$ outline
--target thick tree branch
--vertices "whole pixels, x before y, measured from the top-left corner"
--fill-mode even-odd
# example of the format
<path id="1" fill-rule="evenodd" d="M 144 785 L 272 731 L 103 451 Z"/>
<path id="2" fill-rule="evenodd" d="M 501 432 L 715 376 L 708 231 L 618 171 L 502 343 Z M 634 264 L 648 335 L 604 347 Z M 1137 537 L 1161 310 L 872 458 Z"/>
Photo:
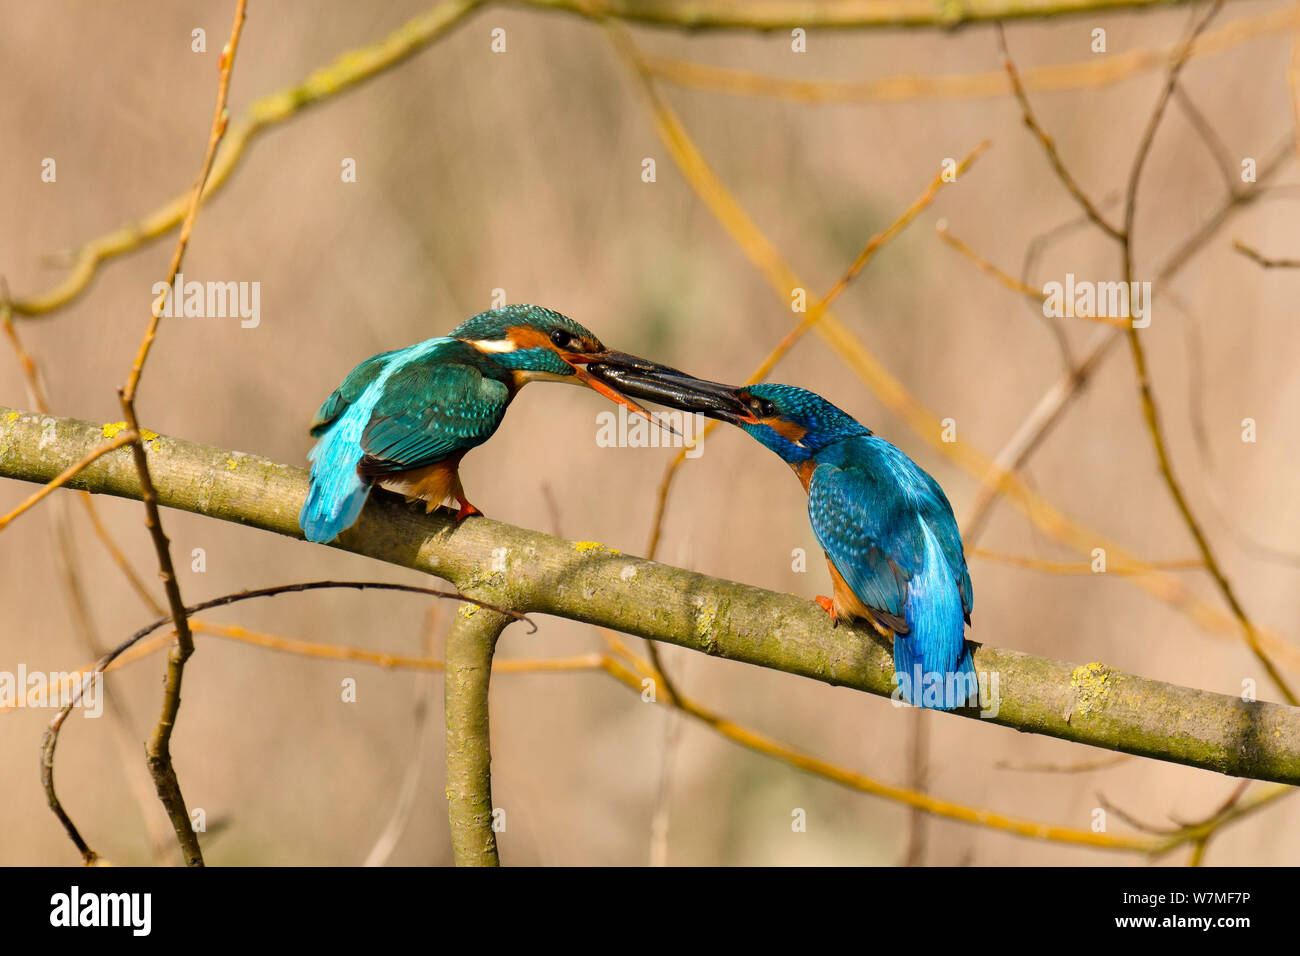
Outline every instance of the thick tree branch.
<path id="1" fill-rule="evenodd" d="M 842 626 L 834 630 L 813 602 L 622 555 L 592 543 L 577 543 L 478 517 L 455 527 L 449 517 L 417 515 L 389 496 L 379 494 L 335 546 L 444 578 L 465 592 L 520 611 L 552 614 L 674 644 L 719 657 L 775 669 L 884 696 L 893 692 L 891 657 L 887 649 L 865 633 Z M 985 646 L 976 653 L 977 668 L 998 678 L 999 709 L 990 722 L 1024 731 L 1240 776 L 1300 785 L 1300 708 L 1253 702 L 1137 677 L 1094 664 L 1086 667 Z M 306 488 L 306 471 L 258 457 L 160 436 L 147 443 L 149 462 L 160 504 L 299 538 L 297 516 Z M 103 441 L 103 426 L 0 407 L 0 476 L 45 483 Z M 128 455 L 119 450 L 104 456 L 69 483 L 71 487 L 128 498 L 140 497 L 139 479 Z M 982 621 L 976 636 L 994 639 L 998 622 Z"/>

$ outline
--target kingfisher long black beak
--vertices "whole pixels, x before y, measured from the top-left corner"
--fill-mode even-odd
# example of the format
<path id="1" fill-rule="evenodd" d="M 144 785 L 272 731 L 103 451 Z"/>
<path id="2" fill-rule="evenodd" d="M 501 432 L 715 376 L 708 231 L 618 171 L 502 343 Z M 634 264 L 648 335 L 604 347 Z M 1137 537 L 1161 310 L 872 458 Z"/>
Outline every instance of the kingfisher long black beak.
<path id="1" fill-rule="evenodd" d="M 616 374 L 626 373 L 634 383 L 642 376 L 650 377 L 662 373 L 683 374 L 672 369 L 629 354 L 607 349 L 601 352 L 581 353 L 561 351 L 560 355 L 573 368 L 576 379 L 632 413 L 643 417 L 674 435 L 683 437 L 667 423 L 657 418 L 631 398 L 621 386 Z"/>
<path id="2" fill-rule="evenodd" d="M 695 378 L 670 367 L 634 360 L 642 364 L 616 364 L 602 362 L 588 366 L 589 373 L 626 396 L 651 401 L 686 411 L 697 412 L 733 424 L 753 421 L 753 415 L 739 395 L 741 388 Z"/>

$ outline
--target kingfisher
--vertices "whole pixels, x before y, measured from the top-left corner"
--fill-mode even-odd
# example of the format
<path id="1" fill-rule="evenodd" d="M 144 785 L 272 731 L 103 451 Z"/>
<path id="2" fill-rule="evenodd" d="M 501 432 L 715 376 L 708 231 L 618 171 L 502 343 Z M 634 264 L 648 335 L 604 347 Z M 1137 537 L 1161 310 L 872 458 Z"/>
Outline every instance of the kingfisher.
<path id="1" fill-rule="evenodd" d="M 585 369 L 589 363 L 645 375 L 675 371 L 605 347 L 588 329 L 562 314 L 536 305 L 510 305 L 477 314 L 446 335 L 373 356 L 360 363 L 321 405 L 309 433 L 319 440 L 310 452 L 310 487 L 298 520 L 308 541 L 327 543 L 355 522 L 374 485 L 402 494 L 409 502 L 424 501 L 428 513 L 450 498 L 457 503 L 456 522 L 482 512 L 467 499 L 457 470 L 466 452 L 491 438 L 520 387 L 531 381 L 564 382 L 587 386 L 634 413 L 650 418 L 646 410 Z M 705 396 L 691 397 L 689 385 L 679 386 L 683 400 L 709 404 Z"/>
<path id="2" fill-rule="evenodd" d="M 825 553 L 834 593 L 815 599 L 830 615 L 833 626 L 841 618 L 859 618 L 892 643 L 896 680 L 903 700 L 923 708 L 949 710 L 978 703 L 978 684 L 971 651 L 964 636 L 973 606 L 973 591 L 960 534 L 950 503 L 938 482 L 903 452 L 821 396 L 801 388 L 776 383 L 736 387 L 707 382 L 661 369 L 651 372 L 594 366 L 590 369 L 627 395 L 698 411 L 739 426 L 791 466 L 808 496 L 808 513 L 814 534 Z"/>

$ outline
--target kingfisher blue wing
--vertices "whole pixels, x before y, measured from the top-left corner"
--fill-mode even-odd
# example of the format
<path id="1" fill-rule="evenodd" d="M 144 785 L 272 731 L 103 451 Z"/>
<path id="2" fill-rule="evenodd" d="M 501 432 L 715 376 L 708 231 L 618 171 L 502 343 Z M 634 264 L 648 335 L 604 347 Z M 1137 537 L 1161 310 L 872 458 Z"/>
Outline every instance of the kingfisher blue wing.
<path id="1" fill-rule="evenodd" d="M 933 537 L 949 573 L 956 581 L 962 604 L 962 615 L 967 624 L 971 623 L 971 611 L 975 609 L 975 592 L 971 585 L 970 569 L 966 567 L 966 551 L 962 549 L 962 534 L 957 527 L 957 518 L 943 489 L 927 471 L 882 438 L 871 438 L 880 446 L 884 446 L 884 457 L 890 459 L 894 476 L 911 505 L 923 521 Z"/>
<path id="2" fill-rule="evenodd" d="M 943 508 L 922 509 L 922 516 L 939 546 L 940 553 L 944 555 L 944 560 L 957 583 L 957 588 L 962 598 L 962 618 L 971 624 L 971 611 L 975 609 L 975 589 L 971 587 L 971 571 L 966 566 L 966 554 L 962 547 L 962 534 L 957 528 L 957 519 L 946 497 L 939 499 Z M 925 475 L 931 482 L 936 481 Z M 935 483 L 935 489 L 939 488 L 939 484 Z"/>
<path id="3" fill-rule="evenodd" d="M 483 375 L 479 369 L 466 365 L 448 363 L 439 356 L 409 362 L 388 377 L 359 441 L 365 456 L 359 464 L 364 475 L 381 475 L 420 468 L 484 443 L 499 426 L 512 396 L 506 383 Z"/>
<path id="4" fill-rule="evenodd" d="M 895 446 L 876 436 L 848 439 L 818 453 L 815 479 L 825 466 L 835 470 L 826 472 L 822 494 L 829 508 L 833 504 L 849 529 L 857 528 L 900 569 L 908 580 L 923 569 L 926 550 L 924 531 L 918 517 L 934 537 L 940 555 L 960 594 L 963 615 L 968 622 L 973 606 L 973 590 L 956 521 L 946 496 L 937 482 Z M 855 583 L 837 561 L 837 568 L 851 586 Z M 813 507 L 813 490 L 810 484 L 810 517 Z M 846 563 L 853 563 L 853 556 L 846 553 Z M 855 593 L 865 600 L 866 596 L 854 587 Z"/>
<path id="5" fill-rule="evenodd" d="M 884 612 L 907 630 L 904 620 L 907 581 L 921 568 L 920 536 L 911 532 L 917 521 L 894 488 L 881 474 L 856 464 L 821 463 L 814 470 L 808 488 L 808 511 L 814 534 L 845 582 L 866 607 Z"/>
<path id="6" fill-rule="evenodd" d="M 908 463 L 921 487 L 913 489 L 912 497 L 918 512 L 935 538 L 940 552 L 957 583 L 960 594 L 964 619 L 969 625 L 973 608 L 973 588 L 965 558 L 959 529 L 950 504 L 941 487 L 935 479 L 908 459 Z"/>

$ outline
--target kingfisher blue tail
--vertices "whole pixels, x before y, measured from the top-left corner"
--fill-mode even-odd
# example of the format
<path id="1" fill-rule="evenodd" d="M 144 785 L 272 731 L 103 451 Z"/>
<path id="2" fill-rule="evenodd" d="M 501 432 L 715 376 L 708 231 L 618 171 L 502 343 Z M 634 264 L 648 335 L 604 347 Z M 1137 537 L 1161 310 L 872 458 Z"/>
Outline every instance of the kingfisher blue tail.
<path id="1" fill-rule="evenodd" d="M 370 409 L 353 406 L 323 435 L 308 456 L 312 463 L 310 489 L 300 513 L 299 522 L 308 541 L 328 543 L 357 519 L 367 499 L 371 485 L 359 475 L 358 466 L 363 455 L 359 438 Z"/>
<path id="2" fill-rule="evenodd" d="M 924 547 L 921 571 L 908 582 L 903 612 L 910 631 L 893 637 L 895 670 L 903 700 L 922 708 L 948 710 L 978 703 L 978 681 L 971 652 L 964 639 L 964 613 L 962 595 L 934 534 L 923 519 L 920 519 Z"/>

